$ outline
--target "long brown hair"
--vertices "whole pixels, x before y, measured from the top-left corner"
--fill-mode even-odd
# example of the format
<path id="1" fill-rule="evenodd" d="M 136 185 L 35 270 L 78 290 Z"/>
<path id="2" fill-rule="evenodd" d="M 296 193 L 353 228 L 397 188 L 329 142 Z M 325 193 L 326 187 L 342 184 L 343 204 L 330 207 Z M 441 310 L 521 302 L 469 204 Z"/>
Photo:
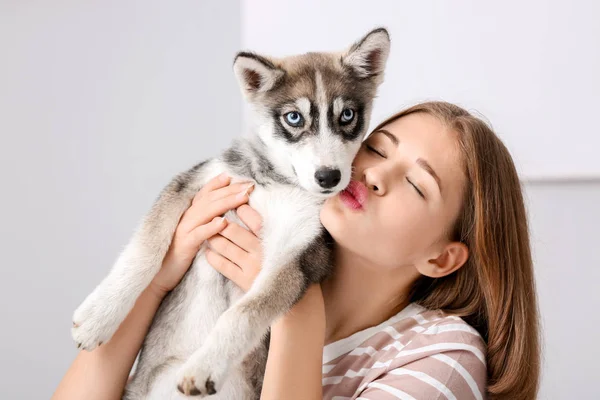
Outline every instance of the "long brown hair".
<path id="1" fill-rule="evenodd" d="M 488 125 L 462 108 L 446 102 L 428 102 L 413 106 L 389 118 L 378 126 L 376 130 L 408 114 L 425 113 L 435 117 L 457 135 L 463 158 L 467 182 L 462 210 L 452 233 L 453 239 L 465 243 L 469 249 L 469 259 L 462 268 L 443 278 L 422 277 L 415 285 L 411 300 L 431 309 L 439 309 L 461 317 L 479 331 L 487 344 L 488 394 L 491 399 L 534 399 L 538 390 L 540 369 L 540 352 L 537 302 L 526 212 L 519 178 L 509 151 Z"/>

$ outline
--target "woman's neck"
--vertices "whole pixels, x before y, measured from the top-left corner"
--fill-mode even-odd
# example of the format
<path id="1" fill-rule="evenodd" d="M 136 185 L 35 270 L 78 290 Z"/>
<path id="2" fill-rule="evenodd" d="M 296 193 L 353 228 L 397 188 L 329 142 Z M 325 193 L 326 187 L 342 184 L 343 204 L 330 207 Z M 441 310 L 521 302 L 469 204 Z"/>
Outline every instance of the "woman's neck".
<path id="1" fill-rule="evenodd" d="M 353 252 L 336 246 L 335 251 L 334 272 L 332 276 L 321 284 L 325 303 L 326 321 L 326 332 L 325 343 L 327 344 L 349 336 L 356 332 L 378 324 L 390 318 L 408 305 L 409 292 L 417 276 L 415 272 L 404 269 L 379 268 Z"/>

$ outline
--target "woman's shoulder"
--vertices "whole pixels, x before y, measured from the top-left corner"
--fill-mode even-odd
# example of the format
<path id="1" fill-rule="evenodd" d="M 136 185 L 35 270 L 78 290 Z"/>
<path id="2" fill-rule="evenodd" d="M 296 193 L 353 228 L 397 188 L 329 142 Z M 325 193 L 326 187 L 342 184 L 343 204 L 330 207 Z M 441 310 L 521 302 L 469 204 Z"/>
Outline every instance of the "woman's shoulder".
<path id="1" fill-rule="evenodd" d="M 400 321 L 396 326 L 399 332 L 402 332 L 405 337 L 405 341 L 406 347 L 414 347 L 420 344 L 432 346 L 433 345 L 438 345 L 433 348 L 439 348 L 443 351 L 447 351 L 448 348 L 462 349 L 471 351 L 481 362 L 485 364 L 485 357 L 486 345 L 482 337 L 479 332 L 458 316 L 449 314 L 439 310 L 428 310 L 423 308 L 422 312 L 417 314 L 411 319 Z"/>
<path id="2" fill-rule="evenodd" d="M 342 356 L 364 352 L 372 355 L 376 353 L 381 355 L 387 352 L 402 351 L 415 350 L 420 347 L 422 351 L 440 349 L 440 353 L 453 346 L 471 350 L 477 357 L 485 362 L 485 344 L 480 334 L 460 317 L 448 314 L 440 310 L 429 310 L 412 302 L 403 310 L 383 323 L 358 332 L 346 338 L 325 346 L 324 353 L 324 362 L 326 363 Z M 422 348 L 426 346 L 434 346 L 432 347 Z"/>
<path id="3" fill-rule="evenodd" d="M 479 333 L 462 319 L 439 310 L 429 310 L 412 303 L 405 310 L 381 324 L 351 336 L 346 344 L 346 348 L 340 348 L 336 358 L 326 360 L 327 352 L 324 352 L 323 381 L 324 387 L 345 381 L 345 388 L 354 387 L 356 391 L 374 393 L 384 387 L 405 388 L 404 392 L 410 395 L 414 391 L 421 399 L 425 390 L 436 396 L 441 392 L 451 399 L 450 394 L 457 392 L 465 398 L 480 398 L 485 391 L 486 375 L 485 352 L 486 346 Z"/>

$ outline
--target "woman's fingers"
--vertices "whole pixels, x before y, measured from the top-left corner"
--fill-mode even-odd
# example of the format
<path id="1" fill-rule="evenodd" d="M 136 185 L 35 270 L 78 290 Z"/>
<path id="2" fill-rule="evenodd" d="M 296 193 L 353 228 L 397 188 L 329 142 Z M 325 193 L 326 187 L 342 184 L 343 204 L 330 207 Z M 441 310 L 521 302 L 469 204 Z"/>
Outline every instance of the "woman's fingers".
<path id="1" fill-rule="evenodd" d="M 259 238 L 254 234 L 236 223 L 229 223 L 226 228 L 219 232 L 219 234 L 238 246 L 248 253 L 253 253 L 258 252 L 261 248 L 261 243 Z"/>
<path id="2" fill-rule="evenodd" d="M 248 184 L 242 187 L 242 190 L 223 198 L 210 203 L 207 210 L 209 214 L 214 216 L 221 215 L 230 210 L 235 209 L 248 201 L 248 197 L 254 188 L 254 184 Z"/>
<path id="3" fill-rule="evenodd" d="M 231 221 L 217 234 L 207 239 L 210 246 L 206 253 L 208 263 L 246 292 L 249 289 L 260 271 L 262 260 L 262 245 L 260 239 L 253 233 L 261 231 L 262 219 L 258 213 L 250 207 L 237 207 L 238 216 L 253 232 Z"/>
<path id="4" fill-rule="evenodd" d="M 230 177 L 226 173 L 222 173 L 208 181 L 199 191 L 196 195 L 195 199 L 213 191 L 220 188 L 227 186 L 230 182 Z"/>
<path id="5" fill-rule="evenodd" d="M 185 232 L 189 232 L 199 226 L 208 222 L 217 216 L 221 216 L 226 212 L 235 208 L 248 201 L 248 196 L 252 191 L 255 185 L 246 183 L 231 185 L 217 190 L 228 190 L 229 195 L 225 197 L 212 201 L 207 199 L 208 195 L 201 197 L 189 208 L 185 211 L 181 218 L 179 228 Z"/>
<path id="6" fill-rule="evenodd" d="M 216 235 L 224 229 L 228 224 L 226 219 L 221 217 L 215 217 L 213 220 L 206 224 L 201 225 L 194 229 L 190 232 L 189 236 L 194 242 L 194 247 L 198 247 L 196 248 L 199 249 L 203 242 L 213 236 Z"/>
<path id="7" fill-rule="evenodd" d="M 178 283 L 205 241 L 213 237 L 219 237 L 231 245 L 225 247 L 226 254 L 236 260 L 243 259 L 245 251 L 237 245 L 230 242 L 223 236 L 218 235 L 229 224 L 221 216 L 229 210 L 233 210 L 248 201 L 249 194 L 253 189 L 253 185 L 247 182 L 231 184 L 231 178 L 223 174 L 210 180 L 195 196 L 190 207 L 183 213 L 174 234 L 160 271 L 154 278 L 154 282 L 161 287 L 171 290 Z M 211 251 L 213 263 L 224 269 L 232 266 L 225 262 L 226 257 Z M 250 237 L 239 235 L 238 231 L 229 230 L 236 233 L 232 235 L 242 244 L 248 245 Z M 230 268 L 223 271 L 233 278 L 249 280 L 242 274 L 233 275 L 235 271 Z M 254 266 L 258 257 L 247 257 Z"/>
<path id="8" fill-rule="evenodd" d="M 236 212 L 238 216 L 251 231 L 257 236 L 262 228 L 262 218 L 258 212 L 247 204 L 242 204 L 237 208 Z"/>
<path id="9" fill-rule="evenodd" d="M 226 197 L 231 194 L 236 193 L 240 191 L 251 182 L 244 182 L 230 183 L 230 178 L 228 178 L 224 181 L 220 181 L 214 184 L 209 187 L 210 182 L 203 186 L 201 190 L 196 194 L 192 202 L 192 206 L 193 205 L 204 202 L 204 203 L 218 200 L 218 199 Z M 215 186 L 218 184 L 219 186 Z"/>
<path id="10" fill-rule="evenodd" d="M 208 242 L 213 250 L 240 267 L 246 265 L 248 259 L 249 253 L 244 250 L 240 247 L 226 238 L 220 235 L 216 235 L 208 239 Z"/>
<path id="11" fill-rule="evenodd" d="M 219 254 L 207 248 L 206 252 L 206 256 L 207 262 L 219 272 L 227 278 L 236 283 L 243 279 L 243 271 L 235 264 L 226 258 Z"/>
<path id="12" fill-rule="evenodd" d="M 253 183 L 249 182 L 237 182 L 221 188 L 215 190 L 211 192 L 206 194 L 206 198 L 207 202 L 212 202 L 217 201 L 221 199 L 240 192 L 244 189 L 251 185 L 253 186 Z"/>

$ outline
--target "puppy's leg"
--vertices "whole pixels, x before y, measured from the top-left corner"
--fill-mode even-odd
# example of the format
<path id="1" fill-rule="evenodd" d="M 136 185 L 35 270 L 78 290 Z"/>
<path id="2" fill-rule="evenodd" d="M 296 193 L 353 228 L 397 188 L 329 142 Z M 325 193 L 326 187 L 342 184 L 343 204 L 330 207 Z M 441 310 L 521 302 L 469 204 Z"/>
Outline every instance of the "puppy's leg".
<path id="1" fill-rule="evenodd" d="M 109 274 L 83 302 L 74 313 L 73 320 L 72 336 L 80 348 L 90 350 L 109 340 L 130 311 L 140 294 L 149 284 L 158 271 L 169 247 L 176 227 L 182 214 L 189 206 L 193 197 L 200 188 L 199 165 L 178 176 L 161 192 L 159 197 L 143 220 L 126 247 L 117 260 Z"/>
<path id="2" fill-rule="evenodd" d="M 201 348 L 195 352 L 183 367 L 179 374 L 178 389 L 185 394 L 206 395 L 216 393 L 222 386 L 229 369 L 234 363 L 241 363 L 246 356 L 259 345 L 260 341 L 267 333 L 268 329 L 275 319 L 288 311 L 295 302 L 301 298 L 308 284 L 319 282 L 331 272 L 331 247 L 324 230 L 308 245 L 295 243 L 292 236 L 281 234 L 269 235 L 273 240 L 266 244 L 262 270 L 250 290 L 232 307 L 222 315 Z"/>
<path id="3" fill-rule="evenodd" d="M 270 336 L 268 331 L 267 334 L 256 349 L 255 349 L 247 355 L 242 364 L 242 368 L 245 380 L 252 389 L 253 396 L 252 400 L 259 400 L 262 391 L 262 387 L 266 364 L 268 353 Z"/>
<path id="4" fill-rule="evenodd" d="M 250 291 L 246 293 L 242 299 L 223 314 L 200 349 L 195 352 L 182 368 L 178 382 L 178 390 L 188 395 L 200 395 L 204 396 L 217 393 L 221 388 L 226 375 L 232 363 L 241 362 L 248 353 L 258 346 L 274 319 L 288 310 L 301 295 L 307 286 L 297 261 L 291 261 L 277 268 L 272 264 L 267 262 L 256 281 Z"/>

